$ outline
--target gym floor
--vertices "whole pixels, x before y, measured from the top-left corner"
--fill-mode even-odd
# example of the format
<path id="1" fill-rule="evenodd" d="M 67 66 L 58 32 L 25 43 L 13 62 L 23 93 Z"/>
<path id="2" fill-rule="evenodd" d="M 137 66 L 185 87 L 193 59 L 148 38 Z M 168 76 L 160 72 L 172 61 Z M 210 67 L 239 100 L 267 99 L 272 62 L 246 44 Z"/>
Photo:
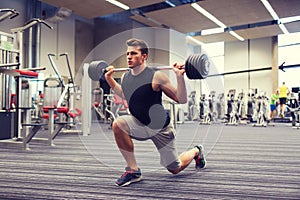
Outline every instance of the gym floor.
<path id="1" fill-rule="evenodd" d="M 273 127 L 253 127 L 249 125 L 231 126 L 226 126 L 222 124 L 202 125 L 194 122 L 177 125 L 177 141 L 179 153 L 200 143 L 204 145 L 207 162 L 206 168 L 200 171 L 194 170 L 194 162 L 185 170 L 177 175 L 172 175 L 160 166 L 158 153 L 151 141 L 135 142 L 136 155 L 139 166 L 142 170 L 143 181 L 121 188 L 114 185 L 115 179 L 119 177 L 123 172 L 125 164 L 114 142 L 112 133 L 107 124 L 92 123 L 91 134 L 85 137 L 77 134 L 60 134 L 55 140 L 56 146 L 48 146 L 37 141 L 31 141 L 31 150 L 27 151 L 10 146 L 0 148 L 0 199 L 291 199 L 300 199 L 300 131 L 286 124 L 277 124 Z M 43 137 L 44 133 L 42 131 L 35 137 Z"/>

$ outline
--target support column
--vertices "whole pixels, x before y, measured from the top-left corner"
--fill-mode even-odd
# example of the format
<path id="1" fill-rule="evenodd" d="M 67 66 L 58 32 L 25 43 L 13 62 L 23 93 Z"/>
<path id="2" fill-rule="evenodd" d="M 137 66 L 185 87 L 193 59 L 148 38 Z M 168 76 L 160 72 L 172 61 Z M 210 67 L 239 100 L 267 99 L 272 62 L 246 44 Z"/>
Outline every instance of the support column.
<path id="1" fill-rule="evenodd" d="M 272 39 L 272 92 L 274 92 L 278 87 L 279 80 L 278 73 L 279 72 L 278 65 L 278 36 L 273 36 Z"/>
<path id="2" fill-rule="evenodd" d="M 82 128 L 83 136 L 87 136 L 90 135 L 91 119 L 91 114 L 92 116 L 91 109 L 91 105 L 92 101 L 91 96 L 92 96 L 91 83 L 92 85 L 91 80 L 88 75 L 88 71 L 89 65 L 88 63 L 85 63 L 83 66 L 82 89 L 82 112 Z"/>

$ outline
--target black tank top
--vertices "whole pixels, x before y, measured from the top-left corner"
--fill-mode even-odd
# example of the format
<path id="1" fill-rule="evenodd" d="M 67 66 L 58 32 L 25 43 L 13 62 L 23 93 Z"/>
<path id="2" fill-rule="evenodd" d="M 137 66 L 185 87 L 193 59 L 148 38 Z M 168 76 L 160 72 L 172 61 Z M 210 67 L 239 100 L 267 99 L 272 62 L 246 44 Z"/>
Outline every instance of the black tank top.
<path id="1" fill-rule="evenodd" d="M 130 71 L 125 74 L 121 84 L 124 95 L 128 103 L 130 113 L 142 123 L 152 129 L 161 129 L 167 126 L 170 122 L 170 118 L 168 114 L 162 105 L 162 91 L 154 91 L 152 87 L 152 82 L 155 71 L 147 67 L 146 67 L 143 72 L 137 75 L 132 75 Z"/>

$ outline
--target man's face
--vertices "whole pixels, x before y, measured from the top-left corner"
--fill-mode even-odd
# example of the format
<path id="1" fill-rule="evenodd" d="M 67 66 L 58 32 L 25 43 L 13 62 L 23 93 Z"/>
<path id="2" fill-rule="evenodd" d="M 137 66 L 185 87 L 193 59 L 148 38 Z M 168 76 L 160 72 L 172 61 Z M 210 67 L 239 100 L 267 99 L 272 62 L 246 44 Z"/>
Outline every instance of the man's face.
<path id="1" fill-rule="evenodd" d="M 133 68 L 140 65 L 144 64 L 145 60 L 146 60 L 147 56 L 146 54 L 141 54 L 141 52 L 140 47 L 136 46 L 128 46 L 127 49 L 127 54 L 126 52 L 127 58 L 127 63 L 129 68 Z"/>

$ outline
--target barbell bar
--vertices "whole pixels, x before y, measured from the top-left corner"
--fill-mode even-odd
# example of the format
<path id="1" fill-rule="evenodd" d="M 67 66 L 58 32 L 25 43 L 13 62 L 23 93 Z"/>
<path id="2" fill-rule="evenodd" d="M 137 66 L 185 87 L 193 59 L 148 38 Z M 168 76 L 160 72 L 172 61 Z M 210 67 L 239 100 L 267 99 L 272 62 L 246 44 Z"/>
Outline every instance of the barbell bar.
<path id="1" fill-rule="evenodd" d="M 241 70 L 237 71 L 227 72 L 216 74 L 211 74 L 206 77 L 222 76 L 231 75 L 235 74 L 246 73 L 262 71 L 272 70 L 272 67 L 265 67 L 263 68 L 249 69 L 245 70 Z M 285 69 L 289 68 L 293 68 L 300 67 L 300 64 L 288 65 L 284 65 L 285 63 L 284 61 L 279 67 L 278 65 L 278 69 L 284 72 L 285 72 Z"/>
<path id="2" fill-rule="evenodd" d="M 157 70 L 170 70 L 174 68 L 171 66 L 154 66 L 156 67 L 151 67 L 152 69 Z M 132 68 L 116 68 L 115 67 L 114 72 L 121 72 L 128 71 Z"/>
<path id="3" fill-rule="evenodd" d="M 187 77 L 190 79 L 204 79 L 208 76 L 210 68 L 210 62 L 207 55 L 205 54 L 195 54 L 188 56 L 188 57 L 185 62 L 184 68 L 186 72 Z M 105 73 L 105 69 L 109 66 L 108 65 L 105 61 L 101 60 L 102 61 L 95 61 L 91 62 L 88 69 L 88 73 L 90 78 L 95 81 L 99 81 L 101 76 Z M 152 67 L 153 69 L 158 70 L 170 70 L 174 68 L 171 66 L 158 66 L 156 67 Z M 117 72 L 121 72 L 130 70 L 130 68 L 115 68 L 114 71 Z"/>
<path id="4" fill-rule="evenodd" d="M 93 61 L 90 65 L 88 72 L 91 79 L 95 81 L 99 81 L 100 76 L 104 74 L 105 68 L 109 65 L 104 61 Z M 195 74 L 191 76 L 195 77 L 192 79 L 203 79 L 203 78 L 221 76 L 237 74 L 244 73 L 255 72 L 259 71 L 272 70 L 272 67 L 259 68 L 255 69 L 242 70 L 230 72 L 221 73 L 217 74 L 212 74 L 200 77 L 200 78 L 199 77 L 196 72 L 193 71 L 193 68 L 189 67 L 188 73 L 191 74 Z M 300 64 L 290 65 L 284 65 L 285 63 L 285 62 L 278 66 L 278 69 L 283 71 L 284 73 L 286 68 L 295 68 L 300 67 Z M 155 69 L 160 70 L 169 70 L 173 68 L 174 67 L 168 66 L 157 66 L 159 67 L 154 67 Z M 130 70 L 130 68 L 117 68 L 113 71 L 120 72 Z M 201 63 L 203 64 L 198 64 L 198 65 L 210 68 L 209 67 L 208 63 Z M 184 67 L 189 66 L 190 62 L 186 63 Z M 209 61 L 205 59 L 205 60 L 201 62 L 209 62 Z M 12 66 L 15 66 L 17 64 L 12 63 Z M 6 67 L 8 66 L 4 65 L 2 65 Z M 2 66 L 0 63 L 0 67 Z"/>

